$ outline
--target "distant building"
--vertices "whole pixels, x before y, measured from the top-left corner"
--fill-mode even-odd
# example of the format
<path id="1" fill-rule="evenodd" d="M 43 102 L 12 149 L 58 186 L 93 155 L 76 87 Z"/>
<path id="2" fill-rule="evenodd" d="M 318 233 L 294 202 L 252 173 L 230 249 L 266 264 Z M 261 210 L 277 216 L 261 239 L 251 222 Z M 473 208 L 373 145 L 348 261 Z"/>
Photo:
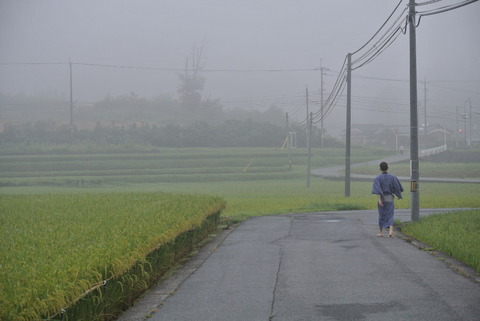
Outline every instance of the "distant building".
<path id="1" fill-rule="evenodd" d="M 399 150 L 401 146 L 407 147 L 410 146 L 410 126 L 401 126 L 378 124 L 353 124 L 351 130 L 351 144 L 374 146 L 389 148 L 396 150 Z M 418 131 L 419 145 L 423 148 L 433 147 L 445 144 L 445 141 L 452 143 L 455 139 L 453 131 L 447 129 L 442 125 L 428 125 L 426 135 L 425 132 L 425 127 L 420 127 Z M 345 138 L 345 132 L 344 130 L 342 137 Z"/>

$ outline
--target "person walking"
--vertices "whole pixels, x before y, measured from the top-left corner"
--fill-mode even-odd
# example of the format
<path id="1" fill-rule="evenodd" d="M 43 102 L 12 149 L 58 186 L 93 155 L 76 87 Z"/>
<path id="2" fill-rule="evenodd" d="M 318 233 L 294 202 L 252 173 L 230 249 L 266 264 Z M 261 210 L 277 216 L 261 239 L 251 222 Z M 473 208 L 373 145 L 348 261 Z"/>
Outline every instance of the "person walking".
<path id="1" fill-rule="evenodd" d="M 394 196 L 398 196 L 398 199 L 402 199 L 403 188 L 397 177 L 388 173 L 388 164 L 385 162 L 381 162 L 380 165 L 381 174 L 374 178 L 372 189 L 372 194 L 378 194 L 378 203 L 379 227 L 380 231 L 376 236 L 383 237 L 383 229 L 389 229 L 388 237 L 393 237 L 394 204 Z"/>

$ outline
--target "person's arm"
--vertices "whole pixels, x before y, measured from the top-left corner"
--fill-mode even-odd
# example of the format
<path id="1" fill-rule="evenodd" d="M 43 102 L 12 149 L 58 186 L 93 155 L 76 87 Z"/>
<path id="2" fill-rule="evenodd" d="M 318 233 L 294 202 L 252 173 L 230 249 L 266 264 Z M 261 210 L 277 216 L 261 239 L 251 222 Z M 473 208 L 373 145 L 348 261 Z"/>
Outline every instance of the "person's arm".
<path id="1" fill-rule="evenodd" d="M 402 193 L 404 190 L 400 182 L 397 177 L 395 177 L 394 184 L 395 193 L 394 194 L 399 198 L 397 199 L 402 199 Z"/>
<path id="2" fill-rule="evenodd" d="M 382 195 L 380 194 L 378 194 L 378 204 L 381 206 L 383 206 L 382 197 Z"/>

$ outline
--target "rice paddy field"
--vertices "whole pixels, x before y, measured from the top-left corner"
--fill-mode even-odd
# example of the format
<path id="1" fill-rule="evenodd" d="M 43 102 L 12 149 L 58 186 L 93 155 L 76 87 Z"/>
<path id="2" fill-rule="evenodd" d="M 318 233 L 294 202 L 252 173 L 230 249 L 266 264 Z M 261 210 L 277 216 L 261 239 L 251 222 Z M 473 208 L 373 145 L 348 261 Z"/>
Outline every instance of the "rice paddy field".
<path id="1" fill-rule="evenodd" d="M 171 244 L 178 235 L 202 226 L 203 222 L 210 216 L 220 212 L 225 205 L 223 200 L 215 197 L 157 193 L 124 193 L 32 194 L 26 195 L 0 195 L 0 320 L 33 320 L 46 319 L 79 300 L 91 289 L 109 280 L 117 279 L 129 271 L 138 262 L 144 261 L 149 254 L 164 245 Z"/>
<path id="2" fill-rule="evenodd" d="M 223 220 L 240 221 L 250 216 L 319 211 L 369 209 L 376 209 L 376 197 L 371 195 L 371 182 L 351 182 L 351 197 L 344 198 L 344 183 L 311 176 L 310 187 L 306 187 L 306 149 L 287 150 L 258 148 L 199 149 L 163 149 L 145 153 L 0 155 L 0 320 L 34 320 L 66 306 L 92 286 L 121 273 L 152 250 L 204 221 L 209 215 L 221 211 Z M 480 208 L 479 187 L 474 184 L 420 183 L 420 207 L 425 208 Z M 466 171 L 471 178 L 479 177 L 480 166 L 478 162 L 447 164 L 423 162 L 420 167 L 423 172 L 433 168 L 437 174 L 460 178 Z M 311 168 L 343 165 L 344 149 L 313 149 Z M 379 149 L 362 148 L 352 148 L 352 163 L 387 157 L 391 152 Z M 396 208 L 410 208 L 408 182 L 402 182 L 406 190 L 403 201 L 396 202 Z M 391 164 L 391 173 L 402 176 L 407 164 Z M 377 174 L 378 168 L 359 169 Z"/>
<path id="3" fill-rule="evenodd" d="M 374 209 L 376 205 L 369 182 L 351 182 L 351 197 L 344 198 L 344 183 L 340 181 L 331 181 L 311 176 L 310 188 L 306 188 L 306 175 L 307 155 L 305 149 L 294 149 L 290 152 L 276 148 L 223 148 L 219 149 L 205 148 L 184 149 L 163 149 L 145 153 L 12 155 L 0 155 L 0 194 L 130 192 L 166 192 L 215 195 L 227 200 L 227 206 L 222 215 L 226 217 L 237 217 L 241 219 L 253 215 L 275 214 L 289 212 L 346 209 Z M 453 207 L 480 207 L 476 185 L 466 184 L 421 183 L 420 188 L 420 206 L 424 208 Z M 421 176 L 431 176 L 432 171 L 438 177 L 480 177 L 480 162 L 466 163 L 443 163 L 421 162 Z M 311 168 L 316 168 L 342 165 L 344 161 L 344 149 L 340 148 L 313 149 Z M 391 151 L 361 147 L 352 149 L 352 163 L 378 159 L 391 155 Z M 390 172 L 398 176 L 408 176 L 408 163 L 390 165 Z M 366 171 L 373 175 L 378 173 L 377 167 L 365 168 L 354 168 L 359 173 Z M 408 191 L 398 206 L 407 209 L 410 205 Z M 408 187 L 410 182 L 404 182 L 404 187 Z M 478 151 L 473 151 L 473 155 L 478 155 Z"/>

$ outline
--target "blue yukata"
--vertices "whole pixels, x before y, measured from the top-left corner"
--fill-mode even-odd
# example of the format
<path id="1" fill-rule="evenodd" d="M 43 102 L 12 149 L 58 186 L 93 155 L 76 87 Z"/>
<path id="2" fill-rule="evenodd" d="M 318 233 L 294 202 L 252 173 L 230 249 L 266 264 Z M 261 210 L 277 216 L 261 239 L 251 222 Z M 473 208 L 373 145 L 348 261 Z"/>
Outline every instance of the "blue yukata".
<path id="1" fill-rule="evenodd" d="M 377 204 L 378 208 L 379 218 L 379 228 L 386 228 L 393 225 L 394 211 L 394 195 L 401 199 L 402 197 L 403 188 L 400 182 L 396 176 L 384 172 L 377 176 L 374 180 L 372 188 L 372 194 L 380 194 L 383 206 Z"/>

